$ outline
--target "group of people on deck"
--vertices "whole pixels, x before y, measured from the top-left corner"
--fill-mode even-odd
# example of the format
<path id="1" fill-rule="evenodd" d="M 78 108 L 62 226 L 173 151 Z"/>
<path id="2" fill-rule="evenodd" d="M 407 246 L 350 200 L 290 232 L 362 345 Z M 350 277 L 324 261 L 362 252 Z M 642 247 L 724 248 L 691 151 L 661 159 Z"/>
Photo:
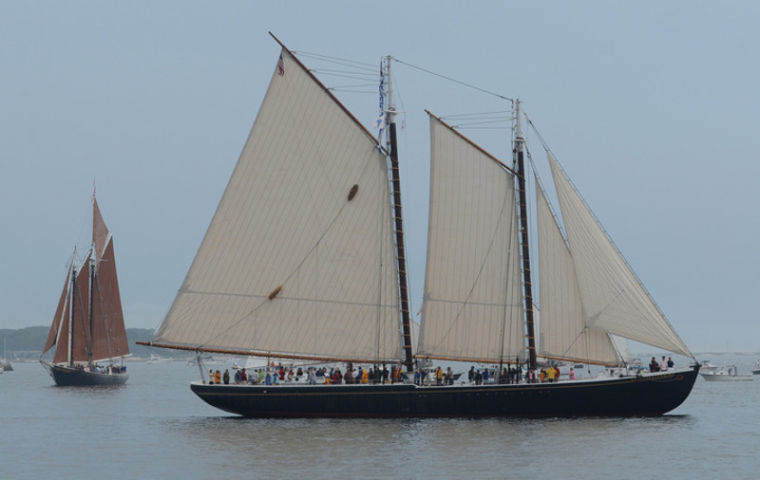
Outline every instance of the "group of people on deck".
<path id="1" fill-rule="evenodd" d="M 653 355 L 650 362 L 649 367 L 650 372 L 666 371 L 674 367 L 674 363 L 672 357 L 668 357 L 667 362 L 664 355 L 659 363 Z"/>
<path id="2" fill-rule="evenodd" d="M 433 369 L 417 369 L 414 374 L 407 377 L 400 366 L 393 365 L 390 369 L 384 366 L 365 368 L 361 366 L 355 368 L 349 362 L 344 372 L 339 368 L 319 367 L 298 368 L 286 367 L 281 364 L 255 369 L 235 368 L 232 377 L 228 368 L 223 373 L 219 370 L 209 370 L 208 384 L 249 384 L 272 385 L 295 383 L 320 384 L 375 384 L 400 383 L 413 380 L 415 385 L 452 385 L 456 382 L 465 383 L 459 380 L 460 374 L 455 374 L 449 366 L 445 371 L 440 366 Z M 558 365 L 552 364 L 545 365 L 538 370 L 523 369 L 520 363 L 506 365 L 499 374 L 498 368 L 476 369 L 473 365 L 469 370 L 467 379 L 469 383 L 477 385 L 557 382 L 560 378 L 560 369 Z M 576 380 L 575 371 L 571 366 L 568 376 L 569 380 Z"/>

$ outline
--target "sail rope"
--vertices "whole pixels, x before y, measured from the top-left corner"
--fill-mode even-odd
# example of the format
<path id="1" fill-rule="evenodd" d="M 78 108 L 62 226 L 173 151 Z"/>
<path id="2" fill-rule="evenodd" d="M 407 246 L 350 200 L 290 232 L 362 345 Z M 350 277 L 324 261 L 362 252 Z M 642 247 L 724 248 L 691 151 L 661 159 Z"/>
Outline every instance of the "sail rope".
<path id="1" fill-rule="evenodd" d="M 319 77 L 329 76 L 339 78 L 344 78 L 364 82 L 352 84 L 327 87 L 328 90 L 349 93 L 371 94 L 376 92 L 379 73 L 376 66 L 365 62 L 361 62 L 343 58 L 328 56 L 310 52 L 298 51 L 292 51 L 300 57 L 306 57 L 327 64 L 334 65 L 341 68 L 317 68 L 309 69 L 310 72 L 321 75 Z M 369 81 L 373 81 L 373 83 L 366 83 Z"/>
<path id="2" fill-rule="evenodd" d="M 441 74 L 432 71 L 416 65 L 406 62 L 392 56 L 392 60 L 403 65 L 452 82 L 498 98 L 514 103 L 514 99 L 476 86 L 460 80 Z"/>
<path id="3" fill-rule="evenodd" d="M 466 113 L 443 116 L 441 118 L 450 122 L 452 127 L 461 130 L 505 130 L 509 128 L 507 125 L 512 118 L 511 111 L 503 110 L 503 111 L 475 113 Z"/>

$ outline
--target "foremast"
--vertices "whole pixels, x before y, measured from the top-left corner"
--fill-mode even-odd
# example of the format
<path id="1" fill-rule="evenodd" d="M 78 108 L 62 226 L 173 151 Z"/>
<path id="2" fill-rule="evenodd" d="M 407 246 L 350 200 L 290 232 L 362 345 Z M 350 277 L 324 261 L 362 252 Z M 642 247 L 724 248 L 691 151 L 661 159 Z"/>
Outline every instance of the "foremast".
<path id="1" fill-rule="evenodd" d="M 526 173 L 524 165 L 524 140 L 521 130 L 521 119 L 520 102 L 518 98 L 515 102 L 516 128 L 513 146 L 513 159 L 517 172 L 519 196 L 520 236 L 521 243 L 523 268 L 523 282 L 528 349 L 529 369 L 534 370 L 537 365 L 534 326 L 532 289 L 528 232 L 528 217 L 526 195 Z"/>
<path id="2" fill-rule="evenodd" d="M 384 70 L 383 75 L 387 82 L 387 91 L 385 96 L 384 115 L 385 128 L 388 133 L 386 137 L 386 151 L 391 164 L 393 197 L 396 255 L 399 280 L 400 306 L 401 310 L 403 335 L 404 363 L 408 371 L 412 371 L 414 367 L 413 362 L 412 340 L 409 310 L 408 287 L 406 268 L 400 178 L 395 117 L 396 112 L 392 97 L 391 66 L 392 57 L 386 55 L 383 66 Z"/>

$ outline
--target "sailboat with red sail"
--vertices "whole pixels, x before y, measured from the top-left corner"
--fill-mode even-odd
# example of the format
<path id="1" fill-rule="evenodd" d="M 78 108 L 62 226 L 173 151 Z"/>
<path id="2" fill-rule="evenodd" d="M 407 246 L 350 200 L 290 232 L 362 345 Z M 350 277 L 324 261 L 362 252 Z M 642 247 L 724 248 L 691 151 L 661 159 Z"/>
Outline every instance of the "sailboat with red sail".
<path id="1" fill-rule="evenodd" d="M 126 383 L 128 376 L 123 360 L 129 353 L 115 262 L 113 238 L 104 221 L 95 198 L 93 197 L 92 243 L 84 260 L 78 264 L 75 250 L 67 270 L 66 278 L 40 361 L 49 372 L 57 385 L 64 386 L 93 385 L 116 385 Z M 52 362 L 43 358 L 47 352 L 54 349 Z"/>

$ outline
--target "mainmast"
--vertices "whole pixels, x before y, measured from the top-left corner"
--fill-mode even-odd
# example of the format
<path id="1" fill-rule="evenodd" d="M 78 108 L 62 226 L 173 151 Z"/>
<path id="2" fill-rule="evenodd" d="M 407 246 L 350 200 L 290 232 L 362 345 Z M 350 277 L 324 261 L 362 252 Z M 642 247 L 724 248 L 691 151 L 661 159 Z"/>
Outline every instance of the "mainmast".
<path id="1" fill-rule="evenodd" d="M 76 273 L 76 250 L 72 261 L 71 272 L 71 281 L 70 308 L 69 313 L 68 336 L 68 365 L 73 367 L 73 344 L 75 305 Z"/>
<path id="2" fill-rule="evenodd" d="M 88 314 L 89 320 L 89 334 L 88 357 L 88 365 L 93 365 L 93 350 L 94 346 L 93 329 L 93 296 L 95 277 L 94 279 L 95 271 L 95 259 L 94 257 L 96 249 L 93 243 L 89 263 L 89 310 Z"/>
<path id="3" fill-rule="evenodd" d="M 524 140 L 521 130 L 521 122 L 520 101 L 518 98 L 515 102 L 516 122 L 516 131 L 514 140 L 513 155 L 516 166 L 519 191 L 519 205 L 523 268 L 523 279 L 529 360 L 529 369 L 534 370 L 537 364 L 536 357 L 533 311 L 533 305 L 531 275 L 529 251 L 526 191 L 526 174 L 524 166 Z"/>
<path id="4" fill-rule="evenodd" d="M 385 111 L 385 123 L 388 134 L 386 138 L 386 149 L 389 154 L 391 163 L 395 227 L 398 269 L 403 333 L 403 345 L 405 352 L 405 364 L 408 371 L 413 371 L 413 358 L 407 282 L 405 255 L 405 247 L 403 229 L 401 193 L 395 118 L 396 113 L 392 98 L 391 77 L 391 57 L 386 55 L 384 65 L 385 70 L 384 75 L 387 81 L 387 99 Z"/>

